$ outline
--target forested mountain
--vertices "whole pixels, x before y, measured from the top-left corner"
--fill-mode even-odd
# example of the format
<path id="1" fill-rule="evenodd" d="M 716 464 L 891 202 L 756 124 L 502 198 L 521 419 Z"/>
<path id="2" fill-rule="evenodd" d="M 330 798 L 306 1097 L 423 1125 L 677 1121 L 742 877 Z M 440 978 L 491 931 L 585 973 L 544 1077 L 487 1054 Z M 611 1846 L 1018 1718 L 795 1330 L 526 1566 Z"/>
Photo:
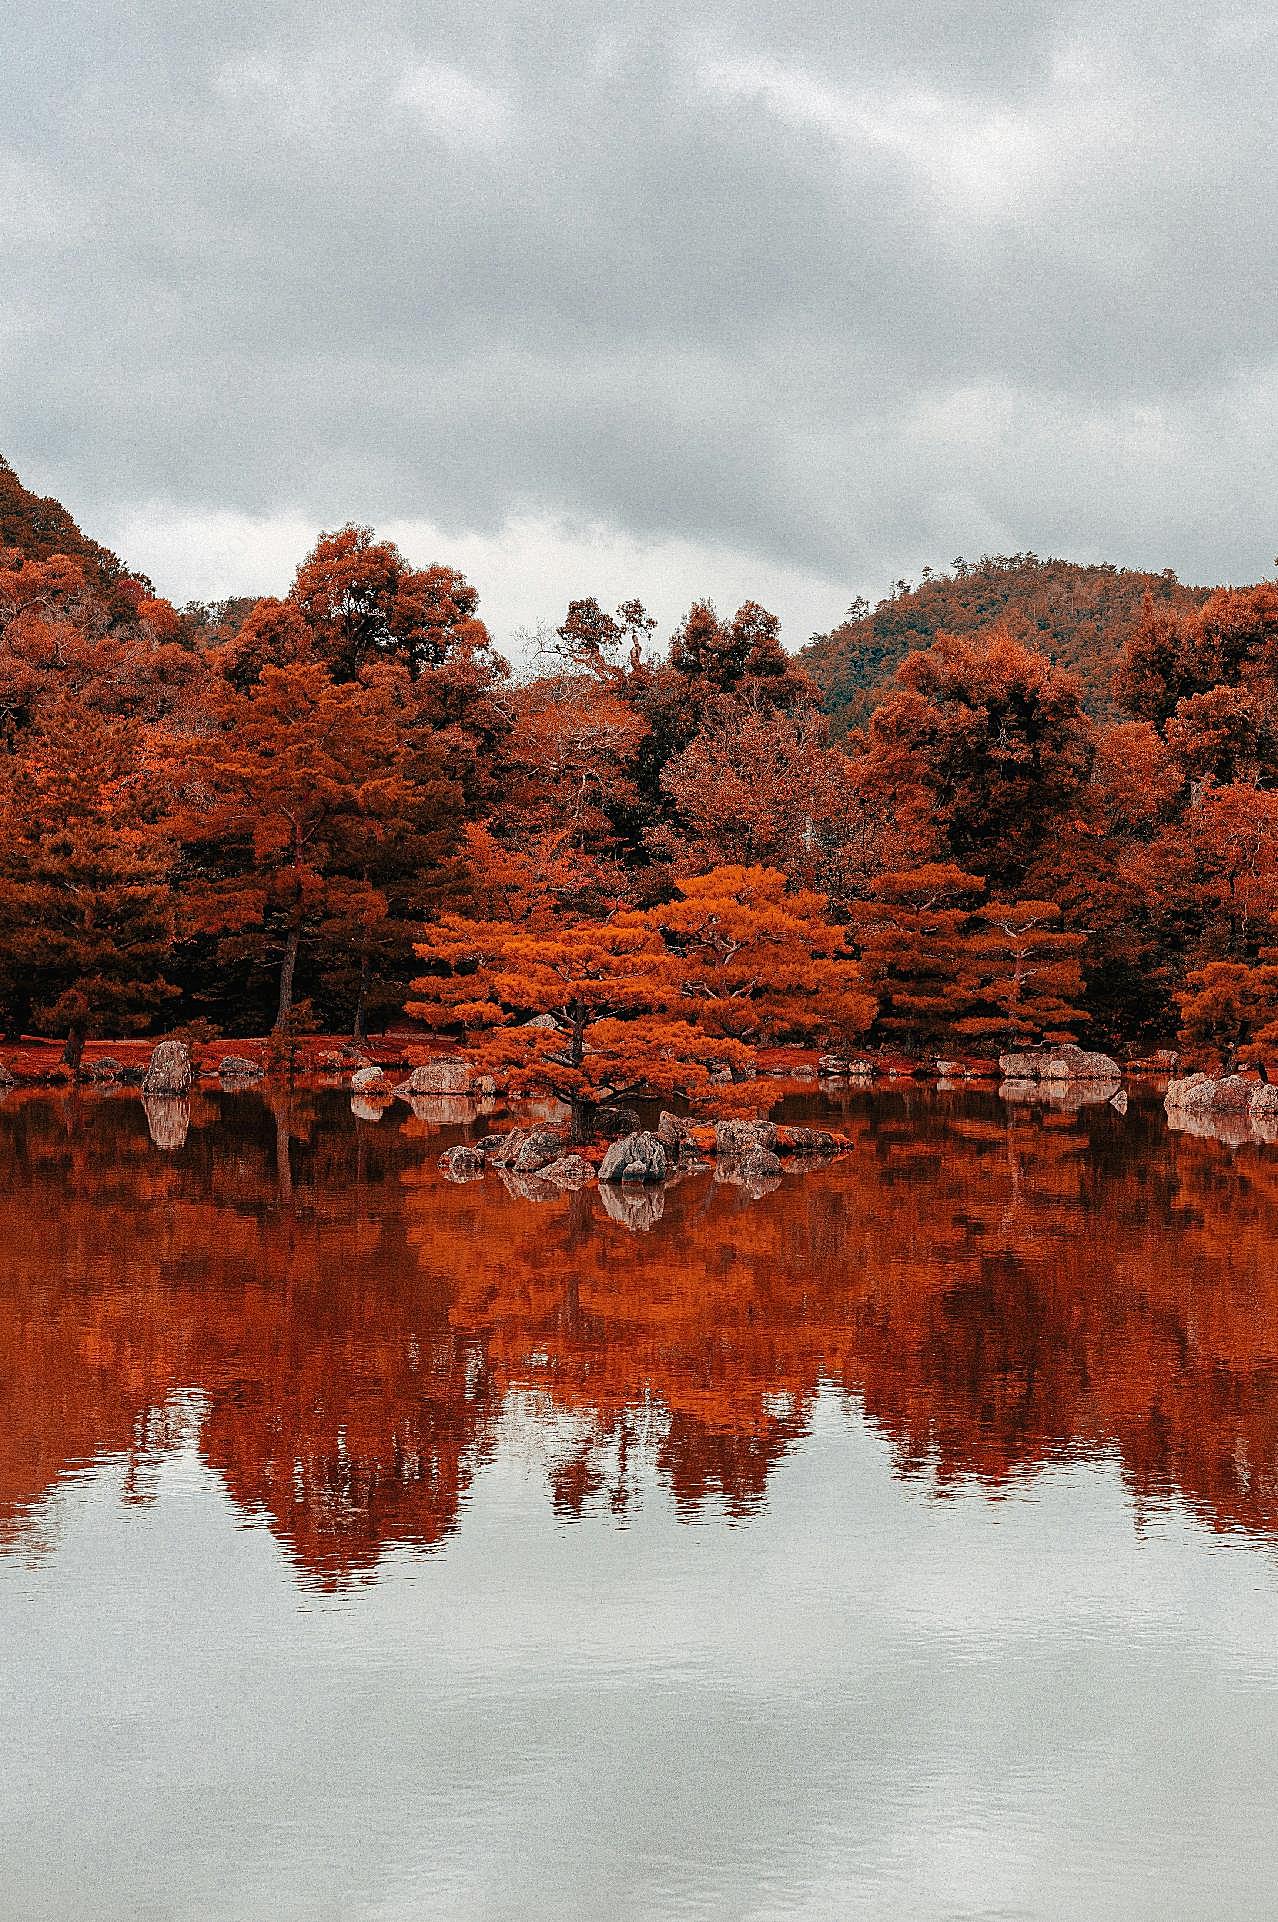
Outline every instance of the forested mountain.
<path id="1" fill-rule="evenodd" d="M 928 647 L 939 633 L 970 634 L 998 624 L 1078 677 L 1090 712 L 1108 718 L 1120 710 L 1113 679 L 1122 649 L 1139 619 L 1146 593 L 1169 610 L 1189 610 L 1202 604 L 1210 590 L 1184 586 L 1170 570 L 1160 574 L 1020 554 L 954 561 L 951 572 L 926 572 L 917 587 L 902 581 L 873 609 L 859 600 L 831 633 L 817 636 L 802 650 L 801 661 L 821 689 L 826 709 L 840 733 L 864 722 L 886 693 L 897 669 L 910 651 Z"/>

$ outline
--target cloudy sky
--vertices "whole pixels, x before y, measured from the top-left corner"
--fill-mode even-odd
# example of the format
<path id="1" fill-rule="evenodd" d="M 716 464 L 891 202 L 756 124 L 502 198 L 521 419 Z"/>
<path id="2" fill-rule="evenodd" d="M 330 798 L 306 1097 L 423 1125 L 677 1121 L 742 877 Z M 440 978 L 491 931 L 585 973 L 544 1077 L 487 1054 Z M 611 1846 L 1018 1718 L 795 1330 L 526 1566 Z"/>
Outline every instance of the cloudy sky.
<path id="1" fill-rule="evenodd" d="M 668 623 L 695 593 L 765 600 L 795 642 L 924 564 L 1019 548 L 1177 569 L 1188 579 L 1256 579 L 1278 554 L 1278 145 L 1273 138 L 1278 6 L 1147 0 L 1077 6 L 1012 0 L 753 0 L 378 3 L 338 7 L 235 0 L 15 0 L 0 26 L 0 452 L 177 598 L 283 588 L 318 529 L 356 517 L 394 534 L 414 560 L 447 559 L 468 569 L 499 635 L 559 617 L 569 593 L 641 594 Z"/>

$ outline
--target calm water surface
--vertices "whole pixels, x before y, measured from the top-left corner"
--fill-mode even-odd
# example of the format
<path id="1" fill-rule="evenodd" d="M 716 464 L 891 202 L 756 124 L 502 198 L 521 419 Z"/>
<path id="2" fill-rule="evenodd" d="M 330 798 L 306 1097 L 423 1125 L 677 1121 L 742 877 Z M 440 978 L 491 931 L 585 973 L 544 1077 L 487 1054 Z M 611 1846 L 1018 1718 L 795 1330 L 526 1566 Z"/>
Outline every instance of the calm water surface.
<path id="1" fill-rule="evenodd" d="M 855 1152 L 759 1198 L 704 1177 L 610 1213 L 599 1194 L 557 1199 L 444 1181 L 435 1158 L 461 1131 L 441 1109 L 361 1120 L 338 1093 L 207 1097 L 147 1115 L 138 1097 L 12 1097 L 0 1107 L 0 1911 L 12 1918 L 384 1919 L 981 1918 L 1271 1918 L 1278 1910 L 1278 1147 L 1168 1134 L 1156 1104 L 1043 1114 L 983 1094 L 851 1096 L 838 1113 Z"/>

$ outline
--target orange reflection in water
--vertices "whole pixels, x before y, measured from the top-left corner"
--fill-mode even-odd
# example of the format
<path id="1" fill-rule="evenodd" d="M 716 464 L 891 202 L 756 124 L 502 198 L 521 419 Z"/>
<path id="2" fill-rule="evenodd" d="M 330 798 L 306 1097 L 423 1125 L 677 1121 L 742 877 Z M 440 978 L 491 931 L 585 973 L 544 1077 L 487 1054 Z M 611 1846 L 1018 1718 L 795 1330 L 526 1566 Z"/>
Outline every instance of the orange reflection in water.
<path id="1" fill-rule="evenodd" d="M 241 1509 L 263 1517 L 309 1579 L 332 1585 L 370 1569 L 392 1544 L 436 1545 L 456 1529 L 475 1471 L 496 1446 L 504 1412 L 541 1453 L 559 1512 L 627 1511 L 654 1473 L 685 1512 L 747 1515 L 764 1501 L 775 1463 L 804 1436 L 823 1383 L 854 1399 L 889 1439 L 898 1470 L 940 1491 L 975 1484 L 995 1491 L 1063 1453 L 1115 1453 L 1139 1498 L 1183 1497 L 1216 1527 L 1278 1528 L 1278 1282 L 1271 1257 L 1278 1218 L 1278 1149 L 1168 1134 L 1157 1111 L 1040 1115 L 982 1096 L 857 1096 L 839 1123 L 857 1139 L 853 1154 L 759 1199 L 704 1177 L 673 1187 L 647 1233 L 612 1217 L 596 1192 L 535 1202 L 489 1178 L 457 1187 L 435 1171 L 443 1137 L 394 1112 L 375 1127 L 356 1122 L 341 1097 L 245 1095 L 198 1100 L 158 1147 L 136 1096 L 9 1099 L 0 1109 L 0 1542 L 21 1535 L 32 1508 L 66 1470 L 108 1454 L 125 1458 L 127 1491 L 146 1496 L 145 1464 L 171 1443 L 169 1409 L 183 1390 L 201 1395 L 200 1450 Z"/>

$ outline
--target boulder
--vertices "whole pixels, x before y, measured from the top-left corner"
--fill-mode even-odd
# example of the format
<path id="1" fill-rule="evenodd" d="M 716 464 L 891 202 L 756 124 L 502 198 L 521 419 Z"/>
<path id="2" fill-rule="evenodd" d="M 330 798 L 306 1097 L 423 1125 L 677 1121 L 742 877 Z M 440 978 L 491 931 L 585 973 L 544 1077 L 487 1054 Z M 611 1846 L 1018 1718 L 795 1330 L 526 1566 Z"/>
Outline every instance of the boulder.
<path id="1" fill-rule="evenodd" d="M 740 1159 L 756 1148 L 773 1149 L 777 1138 L 777 1128 L 769 1121 L 725 1120 L 715 1123 L 715 1149 L 718 1156 L 724 1159 Z"/>
<path id="2" fill-rule="evenodd" d="M 529 1130 L 521 1128 L 515 1128 L 494 1136 L 484 1137 L 479 1144 L 484 1150 L 490 1165 L 500 1168 L 512 1165 Z"/>
<path id="3" fill-rule="evenodd" d="M 374 1091 L 381 1091 L 385 1089 L 385 1077 L 381 1068 L 371 1064 L 354 1071 L 351 1077 L 351 1089 L 357 1093 L 368 1093 Z"/>
<path id="4" fill-rule="evenodd" d="M 600 1183 L 635 1182 L 653 1184 L 663 1182 L 669 1170 L 669 1159 L 665 1145 L 654 1132 L 641 1130 L 612 1143 L 606 1152 L 599 1170 Z"/>
<path id="5" fill-rule="evenodd" d="M 663 1110 L 660 1114 L 656 1131 L 657 1136 L 670 1154 L 675 1155 L 681 1153 L 686 1146 L 691 1146 L 690 1125 L 687 1120 L 668 1111 Z"/>
<path id="6" fill-rule="evenodd" d="M 1128 1096 L 1125 1090 L 1120 1089 L 1109 1098 L 1109 1105 L 1120 1115 L 1126 1114 L 1128 1110 Z"/>
<path id="7" fill-rule="evenodd" d="M 536 1174 L 563 1154 L 563 1141 L 558 1131 L 550 1128 L 536 1128 L 525 1132 L 517 1150 L 509 1164 L 516 1174 Z"/>
<path id="8" fill-rule="evenodd" d="M 218 1075 L 223 1082 L 246 1081 L 254 1081 L 262 1078 L 264 1073 L 261 1064 L 247 1057 L 235 1055 L 225 1055 L 218 1063 Z"/>
<path id="9" fill-rule="evenodd" d="M 548 1013 L 544 1013 L 533 1017 L 522 1023 L 518 1024 L 521 1029 L 542 1030 L 557 1030 L 559 1025 L 554 1016 Z"/>
<path id="10" fill-rule="evenodd" d="M 472 1071 L 469 1063 L 459 1057 L 444 1057 L 417 1066 L 395 1090 L 397 1094 L 407 1097 L 427 1095 L 463 1095 L 470 1092 L 472 1085 Z"/>
<path id="11" fill-rule="evenodd" d="M 999 1067 L 1006 1080 L 1032 1080 L 1052 1082 L 1088 1081 L 1121 1082 L 1121 1071 L 1117 1062 L 1105 1054 L 1087 1051 L 1072 1043 L 1000 1055 Z"/>
<path id="12" fill-rule="evenodd" d="M 773 1149 L 805 1157 L 831 1157 L 837 1152 L 838 1143 L 833 1133 L 826 1130 L 797 1126 L 784 1125 L 774 1130 Z"/>
<path id="13" fill-rule="evenodd" d="M 1164 1098 L 1167 1114 L 1208 1115 L 1248 1115 L 1251 1111 L 1253 1098 L 1263 1084 L 1257 1084 L 1238 1074 L 1215 1078 L 1200 1072 L 1169 1082 Z"/>
<path id="14" fill-rule="evenodd" d="M 467 1182 L 483 1176 L 485 1169 L 485 1157 L 475 1146 L 459 1144 L 444 1152 L 439 1159 L 438 1166 L 448 1179 L 457 1182 Z"/>
<path id="15" fill-rule="evenodd" d="M 1255 1087 L 1252 1093 L 1249 1112 L 1253 1120 L 1260 1118 L 1278 1117 L 1278 1086 L 1266 1083 Z"/>
<path id="16" fill-rule="evenodd" d="M 153 1050 L 142 1085 L 144 1093 L 159 1096 L 178 1096 L 186 1094 L 192 1087 L 194 1075 L 190 1053 L 184 1042 L 170 1037 L 158 1043 Z"/>
<path id="17" fill-rule="evenodd" d="M 537 1178 L 542 1181 L 566 1189 L 580 1189 L 595 1180 L 595 1171 L 591 1163 L 581 1154 L 571 1153 L 559 1157 L 539 1169 Z"/>

